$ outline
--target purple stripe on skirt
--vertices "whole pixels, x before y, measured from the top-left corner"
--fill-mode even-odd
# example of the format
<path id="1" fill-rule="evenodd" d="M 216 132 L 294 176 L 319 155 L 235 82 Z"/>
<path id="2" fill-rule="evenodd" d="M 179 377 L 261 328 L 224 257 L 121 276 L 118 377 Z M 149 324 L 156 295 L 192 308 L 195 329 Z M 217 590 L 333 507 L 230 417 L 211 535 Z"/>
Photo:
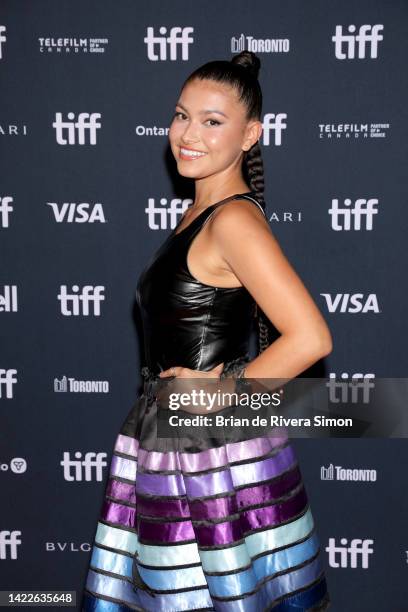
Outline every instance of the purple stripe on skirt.
<path id="1" fill-rule="evenodd" d="M 114 498 L 118 500 L 123 501 L 134 504 L 136 504 L 136 495 L 135 488 L 134 484 L 130 484 L 126 483 L 110 478 L 108 481 L 106 489 L 106 495 Z"/>
<path id="2" fill-rule="evenodd" d="M 301 477 L 299 467 L 297 466 L 285 474 L 276 482 L 242 488 L 232 495 L 220 498 L 203 500 L 197 499 L 187 501 L 187 498 L 177 499 L 153 499 L 139 495 L 137 499 L 138 512 L 146 516 L 161 517 L 166 516 L 176 518 L 191 518 L 195 520 L 201 520 L 228 516 L 249 506 L 268 503 L 285 495 L 289 495 L 292 489 L 300 483 Z M 136 498 L 134 485 L 110 479 L 108 483 L 106 494 L 118 500 L 136 504 Z"/>
<path id="3" fill-rule="evenodd" d="M 267 454 L 285 443 L 288 439 L 287 435 L 266 436 L 234 443 L 228 443 L 224 446 L 195 453 L 148 451 L 139 447 L 139 442 L 134 438 L 120 434 L 117 438 L 114 450 L 138 458 L 139 464 L 148 470 L 175 470 L 179 469 L 188 472 L 204 471 L 210 469 L 224 466 L 231 462 L 249 460 Z"/>
<path id="4" fill-rule="evenodd" d="M 243 512 L 241 516 L 236 520 L 208 525 L 193 525 L 190 520 L 174 523 L 154 523 L 141 519 L 139 526 L 139 537 L 145 542 L 151 541 L 178 542 L 195 539 L 201 546 L 213 546 L 230 544 L 241 539 L 251 531 L 260 528 L 273 527 L 291 519 L 303 511 L 307 505 L 307 497 L 303 486 L 293 498 L 282 503 Z"/>
<path id="5" fill-rule="evenodd" d="M 291 467 L 295 462 L 295 455 L 291 446 L 287 446 L 274 456 L 266 460 L 235 466 L 228 466 L 226 470 L 195 476 L 188 476 L 180 474 L 171 475 L 138 473 L 136 481 L 136 489 L 137 493 L 167 496 L 179 496 L 187 493 L 187 497 L 205 497 L 234 490 L 234 487 L 244 486 L 250 483 L 255 483 L 274 478 Z"/>
<path id="6" fill-rule="evenodd" d="M 121 434 L 119 434 L 116 439 L 114 450 L 115 451 L 121 452 L 132 456 L 137 457 L 139 445 L 139 441 L 137 439 Z"/>
<path id="7" fill-rule="evenodd" d="M 126 527 L 130 527 L 134 528 L 135 524 L 136 509 L 131 507 L 122 505 L 109 500 L 105 500 L 102 507 L 101 513 L 101 517 L 108 522 L 121 525 Z"/>

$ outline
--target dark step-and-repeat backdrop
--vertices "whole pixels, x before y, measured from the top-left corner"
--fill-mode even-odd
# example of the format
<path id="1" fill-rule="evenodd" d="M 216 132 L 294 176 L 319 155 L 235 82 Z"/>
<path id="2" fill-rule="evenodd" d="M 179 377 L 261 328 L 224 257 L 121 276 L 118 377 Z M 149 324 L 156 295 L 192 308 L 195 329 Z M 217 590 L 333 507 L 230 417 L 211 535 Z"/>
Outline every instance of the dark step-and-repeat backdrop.
<path id="1" fill-rule="evenodd" d="M 408 234 L 407 167 L 407 3 L 399 0 L 329 1 L 226 0 L 222 2 L 136 1 L 3 0 L 0 5 L 0 262 L 0 476 L 1 490 L 0 553 L 0 590 L 73 590 L 80 601 L 115 436 L 141 388 L 140 368 L 143 361 L 141 326 L 135 295 L 137 279 L 152 252 L 162 243 L 192 199 L 191 188 L 177 174 L 167 135 L 182 82 L 193 69 L 212 59 L 226 59 L 246 48 L 257 53 L 261 61 L 260 80 L 264 95 L 262 149 L 265 168 L 265 197 L 271 229 L 317 303 L 332 332 L 334 349 L 312 374 L 339 377 L 344 397 L 355 378 L 405 377 L 407 370 L 407 335 L 406 238 Z M 320 537 L 334 612 L 402 612 L 408 610 L 408 506 L 407 449 L 405 439 L 359 438 L 294 440 Z"/>

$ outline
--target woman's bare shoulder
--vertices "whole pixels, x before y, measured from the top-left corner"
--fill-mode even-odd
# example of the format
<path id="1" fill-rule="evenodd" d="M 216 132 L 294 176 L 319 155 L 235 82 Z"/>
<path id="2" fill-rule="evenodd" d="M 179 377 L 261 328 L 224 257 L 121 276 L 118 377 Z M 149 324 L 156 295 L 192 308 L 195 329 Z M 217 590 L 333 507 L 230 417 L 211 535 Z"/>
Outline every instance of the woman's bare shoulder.
<path id="1" fill-rule="evenodd" d="M 265 214 L 258 204 L 245 198 L 237 198 L 226 203 L 218 207 L 210 217 L 211 225 L 210 231 L 215 235 L 219 234 L 225 236 L 227 231 L 230 236 L 237 235 L 241 235 L 244 229 L 246 234 L 254 232 L 258 233 L 263 230 L 271 234 L 271 229 Z"/>

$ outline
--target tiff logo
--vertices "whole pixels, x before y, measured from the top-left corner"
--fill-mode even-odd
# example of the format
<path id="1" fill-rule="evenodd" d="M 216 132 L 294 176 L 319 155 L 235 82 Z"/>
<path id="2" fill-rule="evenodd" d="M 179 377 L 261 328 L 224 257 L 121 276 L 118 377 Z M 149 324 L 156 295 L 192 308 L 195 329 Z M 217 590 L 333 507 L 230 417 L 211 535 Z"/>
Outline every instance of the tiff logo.
<path id="1" fill-rule="evenodd" d="M 79 113 L 77 121 L 75 123 L 75 113 L 71 112 L 67 114 L 68 121 L 62 119 L 62 113 L 57 111 L 55 121 L 51 124 L 55 129 L 57 143 L 61 145 L 76 145 L 86 145 L 86 134 L 89 138 L 89 144 L 96 145 L 96 134 L 97 129 L 101 128 L 101 124 L 96 121 L 101 118 L 101 113 Z"/>
<path id="2" fill-rule="evenodd" d="M 4 34 L 6 31 L 6 27 L 2 25 L 0 25 L 0 59 L 3 59 L 3 44 L 7 39 L 5 35 Z"/>
<path id="3" fill-rule="evenodd" d="M 171 27 L 169 36 L 166 36 L 167 32 L 167 28 L 163 26 L 159 28 L 160 37 L 155 35 L 153 27 L 147 27 L 147 34 L 144 40 L 147 47 L 147 56 L 150 61 L 165 61 L 168 59 L 175 62 L 178 58 L 178 50 L 180 47 L 181 53 L 181 60 L 189 60 L 189 45 L 193 43 L 194 39 L 189 36 L 195 29 L 192 27 Z"/>
<path id="4" fill-rule="evenodd" d="M 104 452 L 94 453 L 96 452 L 86 452 L 84 458 L 80 451 L 74 452 L 75 459 L 70 459 L 70 452 L 65 451 L 63 454 L 63 460 L 59 463 L 63 468 L 64 479 L 69 482 L 78 481 L 91 481 L 95 479 L 97 481 L 102 481 L 103 477 L 103 470 L 102 468 L 107 466 L 106 458 L 107 454 Z"/>
<path id="5" fill-rule="evenodd" d="M 0 312 L 17 312 L 18 308 L 17 297 L 17 285 L 4 285 L 4 295 L 0 295 Z"/>
<path id="6" fill-rule="evenodd" d="M 13 202 L 13 198 L 9 196 L 4 196 L 0 198 L 0 221 L 1 227 L 9 227 L 9 213 L 14 210 L 10 203 Z"/>
<path id="7" fill-rule="evenodd" d="M 11 559 L 17 559 L 17 546 L 21 545 L 22 541 L 18 537 L 22 535 L 22 532 L 17 530 L 11 531 L 4 530 L 0 532 L 0 560 Z"/>
<path id="8" fill-rule="evenodd" d="M 334 43 L 336 59 L 355 59 L 356 43 L 358 47 L 358 59 L 364 59 L 366 56 L 366 47 L 369 43 L 370 51 L 370 58 L 378 58 L 378 42 L 383 40 L 383 36 L 379 32 L 385 27 L 379 24 L 373 25 L 364 24 L 360 26 L 358 34 L 354 34 L 356 31 L 356 25 L 350 25 L 347 27 L 349 34 L 343 34 L 343 25 L 336 25 L 336 33 L 331 39 Z"/>
<path id="9" fill-rule="evenodd" d="M 341 313 L 366 313 L 370 311 L 376 313 L 380 312 L 378 304 L 378 300 L 376 294 L 370 294 L 365 298 L 362 293 L 351 294 L 345 293 L 347 294 L 337 293 L 334 298 L 328 293 L 321 293 L 320 295 L 325 298 L 327 308 L 330 313 L 340 312 Z"/>
<path id="10" fill-rule="evenodd" d="M 373 221 L 374 215 L 379 214 L 376 208 L 378 204 L 378 199 L 372 198 L 368 199 L 359 198 L 353 203 L 351 199 L 347 198 L 344 201 L 344 207 L 340 207 L 338 199 L 332 199 L 332 206 L 328 211 L 331 218 L 331 228 L 336 231 L 362 230 L 362 219 L 365 219 L 364 229 L 369 230 L 373 230 Z"/>
<path id="11" fill-rule="evenodd" d="M 282 133 L 283 129 L 286 129 L 287 125 L 284 121 L 284 119 L 287 119 L 287 114 L 283 113 L 268 113 L 264 115 L 263 122 L 263 130 L 262 134 L 263 140 L 263 144 L 267 146 L 270 144 L 270 136 L 271 132 L 274 132 L 274 144 L 279 147 L 282 143 Z"/>
<path id="12" fill-rule="evenodd" d="M 57 297 L 61 304 L 61 313 L 65 316 L 77 316 L 81 315 L 86 316 L 90 316 L 90 304 L 94 305 L 92 314 L 95 316 L 101 316 L 100 303 L 106 298 L 102 294 L 105 288 L 104 286 L 97 286 L 85 285 L 80 293 L 80 289 L 78 285 L 73 285 L 71 291 L 73 292 L 68 294 L 67 285 L 61 285 L 60 292 Z"/>
<path id="13" fill-rule="evenodd" d="M 328 552 L 329 558 L 328 560 L 330 567 L 337 568 L 348 568 L 346 567 L 355 568 L 360 567 L 364 569 L 368 568 L 369 553 L 370 554 L 374 553 L 373 548 L 369 548 L 374 542 L 374 540 L 368 539 L 364 540 L 360 539 L 355 539 L 351 540 L 350 546 L 347 546 L 348 541 L 345 537 L 340 539 L 341 546 L 336 546 L 336 542 L 335 538 L 329 538 L 329 545 L 324 549 Z"/>
<path id="14" fill-rule="evenodd" d="M 369 403 L 370 399 L 370 390 L 375 388 L 374 380 L 376 376 L 372 373 L 365 374 L 359 373 L 354 373 L 350 379 L 348 372 L 344 372 L 340 375 L 342 380 L 338 381 L 335 373 L 330 373 L 328 381 L 326 385 L 328 389 L 328 401 L 331 403 Z"/>
<path id="15" fill-rule="evenodd" d="M 15 375 L 17 374 L 17 369 L 8 369 L 0 368 L 0 398 L 5 398 L 9 399 L 13 398 L 13 385 L 17 383 L 17 379 Z M 5 397 L 4 394 L 4 388 L 5 390 Z"/>
<path id="16" fill-rule="evenodd" d="M 154 198 L 148 198 L 148 205 L 145 209 L 148 219 L 148 228 L 154 230 L 163 229 L 165 230 L 169 228 L 174 229 L 177 224 L 177 217 L 185 211 L 188 207 L 188 203 L 192 203 L 192 199 L 184 199 L 184 200 L 176 198 L 170 200 L 170 205 L 168 205 L 168 200 L 165 198 L 160 198 L 159 202 L 161 206 L 157 206 Z"/>

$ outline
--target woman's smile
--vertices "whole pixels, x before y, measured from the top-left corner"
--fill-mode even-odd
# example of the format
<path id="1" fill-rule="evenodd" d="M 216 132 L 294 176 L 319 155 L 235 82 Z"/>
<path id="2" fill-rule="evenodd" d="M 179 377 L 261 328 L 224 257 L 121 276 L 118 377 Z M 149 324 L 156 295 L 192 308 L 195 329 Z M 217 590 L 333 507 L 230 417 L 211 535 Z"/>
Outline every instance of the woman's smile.
<path id="1" fill-rule="evenodd" d="M 194 159 L 197 159 L 206 155 L 206 153 L 198 150 L 191 149 L 184 147 L 180 147 L 180 150 L 179 157 L 184 160 L 188 160 L 190 161 Z"/>

